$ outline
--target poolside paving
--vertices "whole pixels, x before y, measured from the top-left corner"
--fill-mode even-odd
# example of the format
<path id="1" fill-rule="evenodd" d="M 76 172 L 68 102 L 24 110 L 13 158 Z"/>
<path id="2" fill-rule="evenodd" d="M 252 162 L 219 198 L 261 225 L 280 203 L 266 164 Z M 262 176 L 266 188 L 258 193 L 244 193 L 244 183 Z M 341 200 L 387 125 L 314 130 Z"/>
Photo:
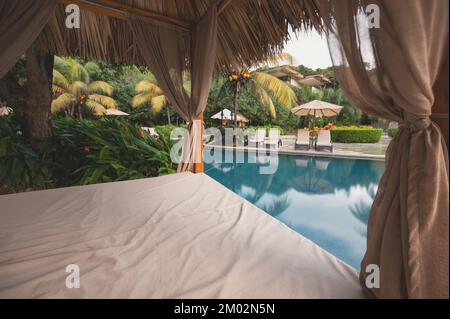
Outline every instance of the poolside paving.
<path id="1" fill-rule="evenodd" d="M 319 151 L 311 150 L 306 151 L 295 150 L 295 145 L 296 137 L 293 135 L 286 135 L 282 137 L 282 145 L 279 150 L 281 152 L 296 153 L 303 154 L 318 155 L 322 155 L 342 157 L 357 157 L 379 159 L 384 159 L 387 148 L 391 140 L 391 138 L 384 134 L 381 139 L 378 143 L 333 143 L 334 147 L 333 153 L 326 151 Z"/>
<path id="2" fill-rule="evenodd" d="M 335 151 L 331 152 L 327 150 L 321 151 L 317 151 L 313 149 L 307 150 L 295 150 L 295 145 L 296 137 L 293 135 L 285 135 L 281 136 L 282 142 L 282 146 L 279 147 L 278 152 L 286 154 L 292 154 L 327 157 L 351 158 L 355 158 L 379 160 L 384 160 L 386 151 L 391 139 L 391 138 L 384 134 L 378 143 L 333 143 Z M 236 147 L 238 150 L 251 149 L 256 149 L 251 147 Z M 229 146 L 220 146 L 225 149 L 234 149 L 235 147 Z M 214 142 L 206 145 L 210 147 L 214 145 L 217 146 Z"/>

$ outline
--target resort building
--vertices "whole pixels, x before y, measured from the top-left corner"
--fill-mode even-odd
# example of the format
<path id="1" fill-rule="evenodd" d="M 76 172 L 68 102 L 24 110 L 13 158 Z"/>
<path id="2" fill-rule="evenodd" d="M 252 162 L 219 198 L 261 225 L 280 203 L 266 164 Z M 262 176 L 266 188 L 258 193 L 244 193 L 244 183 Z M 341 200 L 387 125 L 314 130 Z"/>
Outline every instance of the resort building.
<path id="1" fill-rule="evenodd" d="M 266 73 L 270 74 L 291 85 L 296 86 L 310 86 L 316 88 L 321 88 L 331 84 L 331 81 L 325 76 L 319 73 L 313 73 L 305 75 L 298 71 L 292 66 L 286 65 L 279 66 L 263 69 L 262 70 Z"/>

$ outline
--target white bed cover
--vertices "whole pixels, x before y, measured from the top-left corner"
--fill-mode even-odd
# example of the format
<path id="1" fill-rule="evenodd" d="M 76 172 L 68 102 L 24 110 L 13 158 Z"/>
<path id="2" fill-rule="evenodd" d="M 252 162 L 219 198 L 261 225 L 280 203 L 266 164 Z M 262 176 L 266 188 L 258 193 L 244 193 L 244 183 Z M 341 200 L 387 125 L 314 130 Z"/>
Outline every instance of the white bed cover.
<path id="1" fill-rule="evenodd" d="M 183 173 L 147 179 L 0 196 L 0 298 L 365 298 L 355 270 L 204 174 Z M 74 263 L 80 268 L 80 288 L 66 288 L 66 267 Z"/>

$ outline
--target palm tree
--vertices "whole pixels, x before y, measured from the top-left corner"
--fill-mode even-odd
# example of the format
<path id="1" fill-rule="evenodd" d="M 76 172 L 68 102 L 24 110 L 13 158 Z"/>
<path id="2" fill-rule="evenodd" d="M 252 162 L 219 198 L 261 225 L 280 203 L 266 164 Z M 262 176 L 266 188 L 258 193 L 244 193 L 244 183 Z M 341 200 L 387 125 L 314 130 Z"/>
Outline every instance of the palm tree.
<path id="1" fill-rule="evenodd" d="M 135 86 L 135 90 L 136 94 L 132 99 L 131 104 L 133 108 L 136 108 L 143 105 L 149 105 L 153 113 L 159 113 L 165 106 L 167 111 L 168 125 L 171 125 L 170 113 L 170 109 L 168 106 L 168 101 L 161 88 L 156 80 L 152 74 L 146 74 L 147 79 L 142 80 L 138 82 Z M 189 95 L 190 89 L 190 82 L 186 78 L 185 74 L 183 86 Z"/>
<path id="2" fill-rule="evenodd" d="M 231 88 L 234 92 L 233 97 L 233 113 L 237 115 L 238 99 L 241 88 L 245 86 L 248 86 L 255 91 L 262 105 L 268 108 L 272 118 L 276 118 L 276 112 L 273 99 L 274 97 L 282 106 L 290 108 L 294 106 L 296 102 L 296 94 L 288 84 L 274 76 L 261 71 L 252 71 L 248 69 L 238 70 L 233 72 L 228 75 L 227 79 L 223 84 L 219 90 L 216 100 L 217 101 L 223 91 L 227 88 Z M 267 60 L 265 64 L 274 63 L 281 59 L 292 61 L 292 57 L 286 53 L 282 53 L 280 54 L 275 54 Z M 237 126 L 237 116 L 235 116 L 235 126 Z"/>
<path id="3" fill-rule="evenodd" d="M 99 72 L 99 66 L 93 62 L 89 62 L 83 65 L 73 58 L 65 58 L 55 57 L 53 75 L 53 84 L 52 88 L 55 97 L 51 105 L 51 110 L 53 114 L 63 110 L 68 114 L 82 118 L 83 109 L 86 108 L 96 115 L 104 115 L 108 108 L 117 108 L 117 103 L 111 96 L 113 92 L 112 86 L 106 82 L 102 81 L 91 81 L 92 77 Z"/>
<path id="4" fill-rule="evenodd" d="M 361 110 L 355 107 L 350 104 L 341 88 L 324 88 L 322 94 L 321 100 L 343 106 L 344 108 L 338 117 L 340 121 L 349 124 L 353 123 L 357 123 L 360 121 L 362 114 Z"/>

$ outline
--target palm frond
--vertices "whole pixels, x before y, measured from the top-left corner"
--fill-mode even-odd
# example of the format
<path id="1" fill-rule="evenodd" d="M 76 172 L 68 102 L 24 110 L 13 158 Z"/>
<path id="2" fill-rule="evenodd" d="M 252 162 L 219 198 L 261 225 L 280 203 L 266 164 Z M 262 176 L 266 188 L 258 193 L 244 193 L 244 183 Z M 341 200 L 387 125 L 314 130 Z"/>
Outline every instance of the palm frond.
<path id="1" fill-rule="evenodd" d="M 101 104 L 94 101 L 95 100 L 88 99 L 85 104 L 88 109 L 93 113 L 96 115 L 100 116 L 105 114 L 106 110 Z"/>
<path id="2" fill-rule="evenodd" d="M 88 72 L 76 59 L 72 58 L 65 58 L 66 61 L 69 65 L 68 73 L 67 75 L 68 79 L 72 82 L 80 81 L 86 84 L 90 82 L 90 77 Z"/>
<path id="3" fill-rule="evenodd" d="M 149 93 L 142 93 L 137 95 L 132 98 L 131 104 L 133 108 L 136 108 L 142 105 L 147 104 L 151 105 L 151 99 L 154 97 L 153 94 Z"/>
<path id="4" fill-rule="evenodd" d="M 109 84 L 107 82 L 101 81 L 96 81 L 92 82 L 87 85 L 88 93 L 93 94 L 99 94 L 111 96 L 113 93 L 113 87 Z"/>
<path id="5" fill-rule="evenodd" d="M 89 94 L 88 93 L 87 86 L 84 82 L 78 81 L 74 81 L 76 82 L 73 82 L 70 88 L 71 93 L 76 97 L 78 97 Z"/>
<path id="6" fill-rule="evenodd" d="M 140 94 L 143 93 L 148 93 L 154 95 L 152 96 L 157 96 L 162 94 L 162 91 L 158 84 L 155 82 L 147 80 L 143 80 L 138 82 L 135 86 L 135 92 Z"/>
<path id="7" fill-rule="evenodd" d="M 116 109 L 117 109 L 117 103 L 113 98 L 106 96 L 98 94 L 90 94 L 92 95 L 88 95 L 88 100 L 95 102 L 102 105 L 105 109 L 111 109 L 109 108 Z"/>
<path id="8" fill-rule="evenodd" d="M 151 104 L 152 110 L 154 113 L 158 113 L 166 106 L 167 102 L 167 100 L 165 96 L 164 95 L 160 95 L 156 97 L 153 97 L 151 100 Z"/>
<path id="9" fill-rule="evenodd" d="M 51 111 L 52 113 L 56 113 L 69 107 L 75 103 L 76 103 L 76 99 L 75 98 L 72 94 L 68 93 L 64 93 L 62 94 L 52 101 L 51 107 Z"/>
<path id="10" fill-rule="evenodd" d="M 56 69 L 54 69 L 53 72 L 53 81 L 52 79 L 53 84 L 65 90 L 65 91 L 69 90 L 70 86 L 70 84 L 66 77 L 60 72 Z"/>
<path id="11" fill-rule="evenodd" d="M 252 72 L 251 76 L 260 86 L 271 93 L 278 101 L 282 106 L 289 108 L 293 107 L 296 103 L 296 96 L 294 91 L 290 88 L 288 84 L 277 78 L 267 73 L 261 72 Z"/>
<path id="12" fill-rule="evenodd" d="M 136 70 L 142 75 L 143 75 L 144 79 L 145 80 L 155 83 L 157 83 L 157 81 L 154 75 L 154 74 L 149 71 L 146 71 L 142 73 L 141 72 L 136 66 Z"/>
<path id="13" fill-rule="evenodd" d="M 272 98 L 267 92 L 258 82 L 254 81 L 254 88 L 259 98 L 261 104 L 268 107 L 270 113 L 272 118 L 275 119 L 276 117 L 276 111 Z"/>
<path id="14" fill-rule="evenodd" d="M 65 58 L 62 58 L 58 56 L 54 56 L 54 70 L 56 70 L 62 74 L 66 77 L 68 75 L 70 67 L 69 63 L 67 62 Z"/>
<path id="15" fill-rule="evenodd" d="M 100 67 L 94 62 L 89 62 L 84 65 L 85 70 L 89 73 L 90 78 L 95 78 L 101 71 Z"/>
<path id="16" fill-rule="evenodd" d="M 52 92 L 57 95 L 59 95 L 67 92 L 66 91 L 64 88 L 63 88 L 57 85 L 53 84 L 52 87 Z"/>

